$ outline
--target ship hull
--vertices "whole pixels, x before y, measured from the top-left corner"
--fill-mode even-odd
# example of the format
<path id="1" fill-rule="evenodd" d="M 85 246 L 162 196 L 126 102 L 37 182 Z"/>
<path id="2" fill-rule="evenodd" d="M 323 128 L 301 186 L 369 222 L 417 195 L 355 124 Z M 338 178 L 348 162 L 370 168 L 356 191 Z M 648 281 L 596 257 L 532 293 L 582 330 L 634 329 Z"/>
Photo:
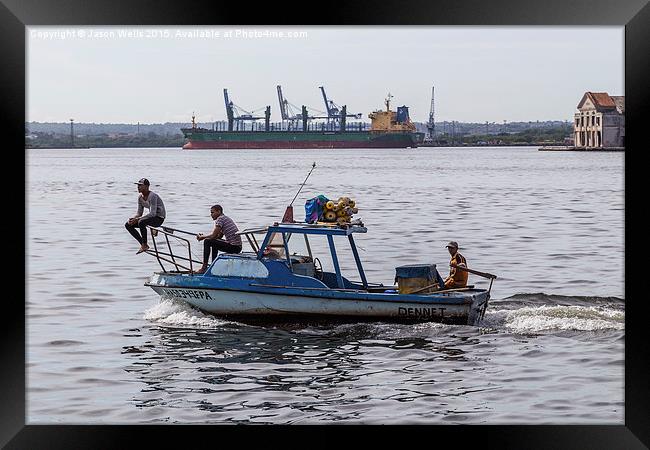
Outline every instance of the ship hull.
<path id="1" fill-rule="evenodd" d="M 298 149 L 349 148 L 400 148 L 417 147 L 420 133 L 404 132 L 379 133 L 362 131 L 354 132 L 284 132 L 280 131 L 258 132 L 240 132 L 194 131 L 190 129 L 183 129 L 183 133 L 188 140 L 183 149 L 193 150 L 198 149 Z"/>

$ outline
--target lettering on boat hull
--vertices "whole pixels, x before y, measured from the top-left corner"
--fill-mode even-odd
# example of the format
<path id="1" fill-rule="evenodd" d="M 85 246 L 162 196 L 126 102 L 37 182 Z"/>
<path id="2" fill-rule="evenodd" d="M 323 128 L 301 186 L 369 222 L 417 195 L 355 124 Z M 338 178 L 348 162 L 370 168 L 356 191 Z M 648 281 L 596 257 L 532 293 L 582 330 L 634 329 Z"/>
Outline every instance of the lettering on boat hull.
<path id="1" fill-rule="evenodd" d="M 444 318 L 444 311 L 447 309 L 443 307 L 398 307 L 398 317 L 412 317 L 416 318 L 433 317 L 437 317 Z"/>
<path id="2" fill-rule="evenodd" d="M 177 289 L 161 288 L 162 294 L 173 297 L 186 299 L 190 298 L 199 299 L 214 300 L 207 291 L 200 290 L 182 289 Z"/>

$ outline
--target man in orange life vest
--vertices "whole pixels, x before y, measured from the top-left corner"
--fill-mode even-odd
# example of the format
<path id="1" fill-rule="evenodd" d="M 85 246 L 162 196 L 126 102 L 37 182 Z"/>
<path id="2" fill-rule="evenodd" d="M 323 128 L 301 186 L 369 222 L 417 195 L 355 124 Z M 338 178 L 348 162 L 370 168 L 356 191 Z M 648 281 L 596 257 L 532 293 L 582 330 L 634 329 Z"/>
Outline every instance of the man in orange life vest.
<path id="1" fill-rule="evenodd" d="M 449 276 L 444 281 L 444 289 L 465 287 L 467 285 L 468 277 L 468 272 L 458 269 L 455 267 L 451 267 Z M 463 267 L 467 267 L 466 259 L 458 251 L 458 243 L 454 241 L 450 241 L 446 246 L 451 256 L 450 265 L 452 264 Z"/>

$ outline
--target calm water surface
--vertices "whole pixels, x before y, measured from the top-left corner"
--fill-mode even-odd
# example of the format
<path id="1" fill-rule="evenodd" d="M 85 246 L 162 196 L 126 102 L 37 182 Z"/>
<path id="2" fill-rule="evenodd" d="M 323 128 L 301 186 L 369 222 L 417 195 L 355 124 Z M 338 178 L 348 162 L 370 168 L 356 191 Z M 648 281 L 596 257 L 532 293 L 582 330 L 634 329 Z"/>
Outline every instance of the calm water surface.
<path id="1" fill-rule="evenodd" d="M 320 423 L 335 422 L 367 423 L 572 424 L 622 424 L 624 419 L 624 154 L 544 152 L 523 148 L 428 148 L 401 150 L 280 150 L 268 151 L 149 149 L 28 150 L 27 157 L 27 372 L 27 423 Z M 489 309 L 480 327 L 432 324 L 402 325 L 384 323 L 248 325 L 219 319 L 159 297 L 142 283 L 160 266 L 148 254 L 135 255 L 138 245 L 123 227 L 138 205 L 135 181 L 146 176 L 166 204 L 168 226 L 205 233 L 213 229 L 208 207 L 219 202 L 242 229 L 279 220 L 315 160 L 318 165 L 294 205 L 296 219 L 303 217 L 303 201 L 318 194 L 354 197 L 369 232 L 356 238 L 370 282 L 392 283 L 397 265 L 435 262 L 442 273 L 449 269 L 445 243 L 456 239 L 471 268 L 497 274 Z M 470 283 L 487 288 L 483 279 L 470 275 Z M 348 254 L 342 271 L 352 271 L 354 264 Z"/>

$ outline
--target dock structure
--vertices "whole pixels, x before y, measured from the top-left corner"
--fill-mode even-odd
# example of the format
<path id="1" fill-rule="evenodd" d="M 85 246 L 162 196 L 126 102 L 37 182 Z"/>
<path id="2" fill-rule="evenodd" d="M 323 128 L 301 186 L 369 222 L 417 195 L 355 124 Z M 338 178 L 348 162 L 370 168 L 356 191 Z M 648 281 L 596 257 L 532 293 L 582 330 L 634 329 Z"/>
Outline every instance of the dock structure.
<path id="1" fill-rule="evenodd" d="M 564 146 L 545 146 L 538 149 L 540 151 L 574 151 L 594 153 L 609 152 L 621 152 L 626 149 L 623 147 L 597 147 L 599 148 L 591 147 L 592 148 L 586 147 Z"/>

